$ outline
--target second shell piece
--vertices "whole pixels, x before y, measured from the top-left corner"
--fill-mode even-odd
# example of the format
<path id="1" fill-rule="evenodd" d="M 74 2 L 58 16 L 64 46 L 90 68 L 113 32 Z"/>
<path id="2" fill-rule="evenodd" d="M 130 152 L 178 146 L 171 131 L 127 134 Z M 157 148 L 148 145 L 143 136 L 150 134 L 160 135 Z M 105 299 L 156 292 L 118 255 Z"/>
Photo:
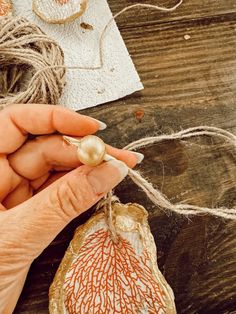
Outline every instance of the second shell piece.
<path id="1" fill-rule="evenodd" d="M 40 18 L 49 23 L 56 24 L 64 24 L 68 22 L 71 22 L 83 14 L 87 6 L 87 0 L 33 0 L 33 10 Z"/>

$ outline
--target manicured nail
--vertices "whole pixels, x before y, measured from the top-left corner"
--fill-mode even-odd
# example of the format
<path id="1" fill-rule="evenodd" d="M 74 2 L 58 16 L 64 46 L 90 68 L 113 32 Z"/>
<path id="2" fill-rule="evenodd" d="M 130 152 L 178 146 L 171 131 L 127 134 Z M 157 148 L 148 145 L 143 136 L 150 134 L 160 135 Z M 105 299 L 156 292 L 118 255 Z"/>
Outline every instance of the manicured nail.
<path id="1" fill-rule="evenodd" d="M 127 176 L 129 168 L 128 167 L 124 162 L 117 160 L 113 159 L 115 160 L 111 160 L 108 162 L 109 166 L 110 166 L 114 167 L 118 169 L 120 173 L 120 180 L 122 180 Z"/>
<path id="2" fill-rule="evenodd" d="M 137 164 L 139 164 L 143 161 L 144 157 L 145 156 L 141 153 L 135 152 L 131 152 L 136 156 L 137 162 Z"/>
<path id="3" fill-rule="evenodd" d="M 111 190 L 125 178 L 128 173 L 128 168 L 125 163 L 122 162 L 117 160 L 111 160 L 109 161 L 104 163 L 94 168 L 88 175 L 88 180 L 94 189 L 94 191 L 98 194 L 106 193 Z"/>
<path id="4" fill-rule="evenodd" d="M 103 130 L 107 128 L 107 125 L 103 122 L 97 119 L 90 117 L 92 119 L 98 123 L 99 125 L 99 130 Z"/>

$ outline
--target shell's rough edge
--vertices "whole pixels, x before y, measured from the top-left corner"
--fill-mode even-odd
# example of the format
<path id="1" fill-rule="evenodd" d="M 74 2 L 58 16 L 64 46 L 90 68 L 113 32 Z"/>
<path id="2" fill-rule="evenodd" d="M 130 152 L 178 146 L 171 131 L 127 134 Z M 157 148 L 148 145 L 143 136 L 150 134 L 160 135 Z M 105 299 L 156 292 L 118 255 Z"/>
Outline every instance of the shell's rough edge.
<path id="1" fill-rule="evenodd" d="M 52 19 L 46 16 L 46 15 L 43 11 L 39 9 L 38 4 L 38 2 L 42 0 L 34 0 L 33 0 L 32 5 L 32 9 L 35 14 L 39 17 L 46 22 L 50 24 L 64 24 L 72 22 L 76 19 L 80 17 L 85 11 L 87 7 L 87 0 L 81 0 L 80 10 L 71 14 L 71 15 L 65 18 L 56 19 Z M 48 1 L 52 1 L 54 0 L 50 0 Z"/>
<path id="2" fill-rule="evenodd" d="M 141 233 L 141 238 L 148 252 L 152 267 L 153 276 L 157 282 L 159 282 L 166 294 L 166 313 L 171 314 L 176 314 L 173 291 L 172 290 L 166 281 L 164 277 L 158 268 L 156 260 L 156 248 L 153 236 L 152 236 L 148 222 L 148 213 L 144 207 L 138 204 L 131 203 L 123 204 L 117 202 L 113 204 L 113 216 L 126 216 L 132 217 L 139 227 L 140 228 L 136 230 Z M 104 211 L 101 210 L 95 213 L 84 225 L 78 227 L 75 231 L 74 236 L 61 262 L 49 291 L 49 310 L 50 314 L 64 314 L 64 303 L 63 286 L 67 271 L 73 261 L 74 255 L 78 252 L 90 230 L 94 226 L 100 221 L 106 219 Z"/>

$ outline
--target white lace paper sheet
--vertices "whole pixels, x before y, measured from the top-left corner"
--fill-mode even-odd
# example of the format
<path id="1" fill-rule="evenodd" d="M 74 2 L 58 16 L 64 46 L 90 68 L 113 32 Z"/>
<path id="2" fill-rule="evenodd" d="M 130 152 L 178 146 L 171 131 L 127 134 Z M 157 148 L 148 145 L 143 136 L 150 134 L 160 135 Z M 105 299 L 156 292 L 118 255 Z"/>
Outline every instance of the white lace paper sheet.
<path id="1" fill-rule="evenodd" d="M 64 93 L 61 99 L 62 105 L 75 110 L 91 107 L 121 98 L 143 88 L 142 84 L 118 29 L 115 22 L 112 22 L 104 37 L 103 44 L 103 56 L 104 64 L 102 68 L 98 70 L 67 70 L 67 82 Z M 35 15 L 32 9 L 32 0 L 13 0 L 14 10 L 14 14 L 25 17 L 38 25 L 41 29 L 58 42 L 64 51 L 65 57 L 65 64 L 68 66 L 93 67 L 99 66 L 99 38 L 104 27 L 112 16 L 112 14 L 106 0 L 90 0 L 86 11 L 80 18 L 69 24 L 61 25 L 48 24 Z M 85 30 L 79 25 L 83 22 L 92 25 L 93 30 Z"/>

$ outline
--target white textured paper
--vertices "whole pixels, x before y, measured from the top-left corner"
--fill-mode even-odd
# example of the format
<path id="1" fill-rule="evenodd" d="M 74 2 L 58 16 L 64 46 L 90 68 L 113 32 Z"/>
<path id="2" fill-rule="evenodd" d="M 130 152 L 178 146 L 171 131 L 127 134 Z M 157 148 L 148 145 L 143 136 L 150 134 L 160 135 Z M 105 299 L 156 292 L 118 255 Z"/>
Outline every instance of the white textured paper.
<path id="1" fill-rule="evenodd" d="M 101 70 L 67 70 L 67 84 L 63 95 L 61 99 L 61 104 L 75 110 L 91 107 L 110 101 L 118 99 L 143 88 L 142 84 L 123 41 L 115 22 L 112 23 L 105 34 L 103 42 L 103 56 L 104 64 Z M 48 24 L 35 15 L 32 9 L 32 0 L 13 0 L 15 14 L 26 18 L 35 23 L 46 33 L 57 41 L 64 51 L 65 57 L 65 64 L 68 66 L 91 67 L 95 67 L 99 65 L 99 38 L 104 27 L 110 19 L 112 15 L 106 0 L 89 0 L 87 10 L 80 18 L 69 24 L 61 25 Z M 86 30 L 80 27 L 81 22 L 87 23 L 93 26 L 93 30 Z"/>

